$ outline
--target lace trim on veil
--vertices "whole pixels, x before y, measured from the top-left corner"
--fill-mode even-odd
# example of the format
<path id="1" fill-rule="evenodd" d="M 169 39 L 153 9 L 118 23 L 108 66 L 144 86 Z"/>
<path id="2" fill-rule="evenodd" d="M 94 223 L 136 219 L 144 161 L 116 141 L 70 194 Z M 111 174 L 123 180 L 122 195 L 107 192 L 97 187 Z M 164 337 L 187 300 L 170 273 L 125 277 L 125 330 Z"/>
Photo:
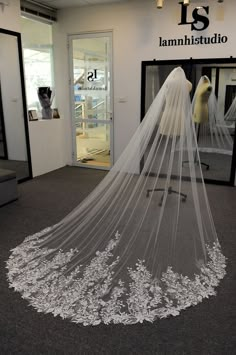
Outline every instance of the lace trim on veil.
<path id="1" fill-rule="evenodd" d="M 120 235 L 117 231 L 115 238 L 111 239 L 103 251 L 97 251 L 95 256 L 87 266 L 81 271 L 82 265 L 78 266 L 70 273 L 66 274 L 68 264 L 72 258 L 79 250 L 73 249 L 67 252 L 59 250 L 52 259 L 47 260 L 47 256 L 55 250 L 38 247 L 38 241 L 42 242 L 42 236 L 54 227 L 50 227 L 41 232 L 29 237 L 20 245 L 13 249 L 10 257 L 7 262 L 9 286 L 22 293 L 22 298 L 27 299 L 38 312 L 51 313 L 55 316 L 59 315 L 63 318 L 69 318 L 73 322 L 85 325 L 96 325 L 102 322 L 106 324 L 112 323 L 133 324 L 145 321 L 152 322 L 159 318 L 165 318 L 171 315 L 176 316 L 184 309 L 192 305 L 196 305 L 204 299 L 216 294 L 214 288 L 218 285 L 220 280 L 224 277 L 226 264 L 218 242 L 214 243 L 211 247 L 207 246 L 209 261 L 205 264 L 199 265 L 199 274 L 195 274 L 193 279 L 175 272 L 169 266 L 158 281 L 154 278 L 145 265 L 145 260 L 138 260 L 134 268 L 126 268 L 130 281 L 126 288 L 124 280 L 119 280 L 115 286 L 111 286 L 115 267 L 119 261 L 119 256 L 114 260 L 112 252 L 119 242 Z"/>

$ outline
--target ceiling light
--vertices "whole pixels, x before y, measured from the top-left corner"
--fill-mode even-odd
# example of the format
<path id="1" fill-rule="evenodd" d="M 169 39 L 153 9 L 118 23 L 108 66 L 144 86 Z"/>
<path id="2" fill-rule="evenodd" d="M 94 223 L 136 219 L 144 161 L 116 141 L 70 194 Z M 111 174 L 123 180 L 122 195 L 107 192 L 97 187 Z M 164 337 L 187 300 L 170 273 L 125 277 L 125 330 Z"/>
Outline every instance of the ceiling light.
<path id="1" fill-rule="evenodd" d="M 163 6 L 163 4 L 164 0 L 156 0 L 157 9 L 158 7 L 160 10 Z"/>
<path id="2" fill-rule="evenodd" d="M 187 6 L 190 4 L 190 0 L 184 0 L 183 3 L 186 7 Z"/>

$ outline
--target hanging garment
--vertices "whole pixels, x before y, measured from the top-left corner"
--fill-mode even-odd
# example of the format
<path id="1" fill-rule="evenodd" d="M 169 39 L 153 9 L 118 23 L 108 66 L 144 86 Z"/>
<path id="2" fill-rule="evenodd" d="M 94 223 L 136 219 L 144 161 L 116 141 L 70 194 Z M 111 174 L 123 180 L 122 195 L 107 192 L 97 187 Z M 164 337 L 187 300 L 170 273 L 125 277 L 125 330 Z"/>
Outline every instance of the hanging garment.
<path id="1" fill-rule="evenodd" d="M 188 85 L 184 72 L 181 68 L 176 68 L 169 75 L 128 145 L 114 166 L 102 181 L 85 200 L 59 223 L 29 237 L 13 250 L 7 262 L 9 284 L 38 311 L 69 319 L 74 322 L 89 325 L 116 323 L 130 324 L 178 315 L 180 311 L 200 302 L 205 298 L 215 294 L 215 288 L 225 274 L 225 258 L 222 254 L 212 217 L 202 176 L 200 164 L 195 165 L 195 153 L 199 160 Z M 187 159 L 189 164 L 182 164 Z"/>

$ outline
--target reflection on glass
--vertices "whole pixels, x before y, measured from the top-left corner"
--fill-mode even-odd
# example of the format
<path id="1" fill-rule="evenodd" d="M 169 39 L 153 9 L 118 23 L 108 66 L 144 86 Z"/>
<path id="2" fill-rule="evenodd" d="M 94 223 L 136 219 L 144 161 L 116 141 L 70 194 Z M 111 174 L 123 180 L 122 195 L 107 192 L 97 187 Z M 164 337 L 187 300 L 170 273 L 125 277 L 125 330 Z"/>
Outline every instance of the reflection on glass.
<path id="1" fill-rule="evenodd" d="M 204 60 L 197 62 L 195 61 L 171 64 L 158 64 L 158 62 L 145 65 L 145 95 L 143 99 L 143 116 L 147 111 L 168 75 L 176 67 L 181 66 L 184 70 L 187 78 L 192 84 L 191 99 L 193 100 L 199 81 L 205 75 L 209 80 L 212 90 L 211 98 L 208 102 L 208 106 L 209 114 L 207 122 L 196 125 L 196 132 L 198 143 L 200 156 L 204 178 L 208 180 L 231 182 L 234 176 L 233 155 L 234 135 L 235 131 L 236 93 L 236 65 L 235 63 L 223 63 L 212 60 L 212 63 L 204 63 Z M 144 160 L 148 157 L 146 153 Z"/>
<path id="2" fill-rule="evenodd" d="M 76 121 L 87 118 L 91 119 L 102 120 L 110 119 L 110 113 L 106 111 L 107 109 L 107 97 L 103 95 L 103 97 L 95 96 L 96 95 L 92 96 L 86 96 L 86 98 L 82 101 L 75 101 L 75 107 L 74 105 L 75 113 L 75 117 Z"/>
<path id="3" fill-rule="evenodd" d="M 210 97 L 209 104 L 209 119 L 207 123 L 200 126 L 200 131 L 198 135 L 198 142 L 201 161 L 207 164 L 209 168 L 203 170 L 204 177 L 208 179 L 212 179 L 220 181 L 226 181 L 230 179 L 232 166 L 232 159 L 234 139 L 235 122 L 232 126 L 233 129 L 230 128 L 226 120 L 225 113 L 228 107 L 232 102 L 233 97 L 231 96 L 230 100 L 227 99 L 227 87 L 233 83 L 233 74 L 236 70 L 232 65 L 228 66 L 223 64 L 219 65 L 212 64 L 202 68 L 202 73 L 207 73 L 208 76 L 211 82 L 213 92 Z M 215 103 L 211 102 L 215 97 Z"/>
<path id="4" fill-rule="evenodd" d="M 74 115 L 74 122 L 76 129 L 76 151 L 78 163 L 92 166 L 109 168 L 111 164 L 110 149 L 111 111 L 111 97 L 110 68 L 110 42 L 111 38 L 108 36 L 82 37 L 73 40 L 73 73 Z"/>
<path id="5" fill-rule="evenodd" d="M 41 117 L 41 108 L 38 97 L 38 88 L 46 86 L 51 87 L 54 85 L 53 65 L 53 55 L 52 32 L 52 25 L 37 21 L 23 17 L 21 18 L 22 34 L 22 40 L 24 63 L 25 80 L 26 84 L 27 105 L 29 110 L 37 110 L 37 117 Z"/>
<path id="6" fill-rule="evenodd" d="M 228 128 L 232 135 L 234 133 L 234 129 L 236 121 L 236 85 L 226 85 L 225 102 L 225 114 L 224 116 L 225 122 Z M 236 76 L 235 76 L 233 78 L 236 82 Z"/>
<path id="7" fill-rule="evenodd" d="M 0 33 L 0 59 L 1 97 L 0 101 L 2 101 L 1 124 L 5 148 L 5 155 L 3 159 L 0 159 L 0 168 L 15 171 L 16 173 L 17 180 L 22 180 L 30 177 L 29 163 L 29 159 L 27 150 L 25 122 L 26 117 L 24 117 L 25 112 L 24 107 L 24 100 L 22 86 L 21 68 L 19 58 L 18 44 L 19 38 L 15 33 L 11 34 L 11 31 L 4 33 Z"/>
<path id="8" fill-rule="evenodd" d="M 85 122 L 81 122 L 76 129 L 76 134 L 77 156 L 77 161 L 80 163 L 94 166 L 98 166 L 109 167 L 110 165 L 110 128 L 108 125 L 91 122 L 92 123 Z"/>

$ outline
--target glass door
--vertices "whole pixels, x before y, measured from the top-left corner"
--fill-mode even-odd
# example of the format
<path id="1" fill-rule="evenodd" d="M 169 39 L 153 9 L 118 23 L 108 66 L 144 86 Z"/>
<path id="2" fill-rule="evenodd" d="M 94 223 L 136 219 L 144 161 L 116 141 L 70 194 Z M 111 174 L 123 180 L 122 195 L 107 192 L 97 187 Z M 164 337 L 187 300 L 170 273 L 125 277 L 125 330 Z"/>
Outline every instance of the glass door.
<path id="1" fill-rule="evenodd" d="M 2 99 L 1 94 L 1 79 L 0 81 L 0 159 L 7 159 L 7 147 L 6 140 L 5 129 L 3 113 Z"/>
<path id="2" fill-rule="evenodd" d="M 73 139 L 73 164 L 76 165 L 104 169 L 109 169 L 112 164 L 112 160 L 113 152 L 112 147 L 113 125 L 112 116 L 113 116 L 112 103 L 112 32 L 106 33 L 94 33 L 69 36 L 69 53 L 71 68 L 71 96 Z"/>

